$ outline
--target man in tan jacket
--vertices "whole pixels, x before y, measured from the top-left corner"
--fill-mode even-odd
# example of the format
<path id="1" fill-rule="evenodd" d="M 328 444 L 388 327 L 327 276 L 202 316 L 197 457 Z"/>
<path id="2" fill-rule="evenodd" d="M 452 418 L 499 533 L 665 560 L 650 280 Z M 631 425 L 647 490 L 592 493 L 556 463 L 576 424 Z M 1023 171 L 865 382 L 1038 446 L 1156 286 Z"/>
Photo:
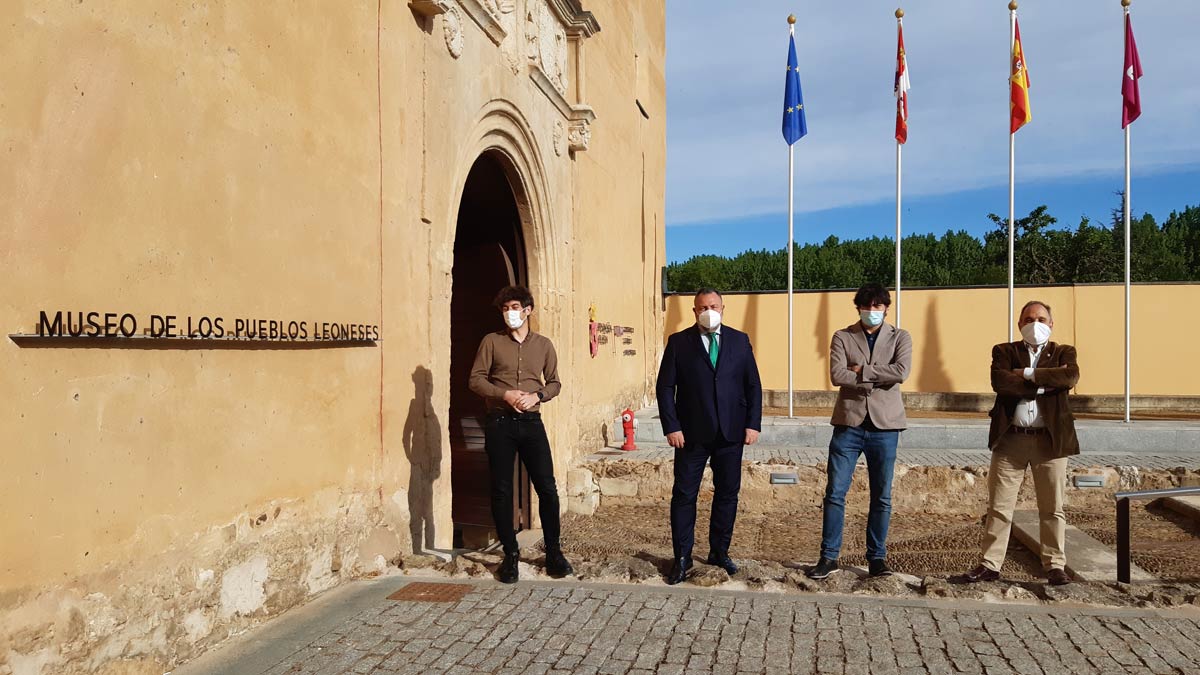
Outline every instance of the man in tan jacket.
<path id="1" fill-rule="evenodd" d="M 1009 541 L 1013 513 L 1026 468 L 1031 467 L 1040 521 L 1040 558 L 1049 583 L 1057 585 L 1068 584 L 1070 580 L 1065 570 L 1065 518 L 1063 507 L 1068 457 L 1079 453 L 1079 445 L 1069 404 L 1069 391 L 1079 379 L 1076 351 L 1073 346 L 1048 341 L 1054 324 L 1049 304 L 1035 300 L 1024 304 L 1018 324 L 1023 340 L 999 344 L 992 349 L 991 382 L 997 397 L 991 415 L 989 446 L 993 452 L 988 476 L 989 504 L 982 547 L 982 563 L 963 576 L 969 582 L 998 580 Z"/>
<path id="2" fill-rule="evenodd" d="M 908 332 L 883 322 L 891 302 L 889 291 L 879 284 L 869 283 L 858 289 L 854 300 L 859 316 L 859 321 L 834 333 L 830 351 L 830 373 L 832 382 L 840 387 L 831 422 L 835 427 L 829 448 L 826 491 L 823 506 L 823 528 L 820 561 L 806 573 L 812 579 L 824 579 L 837 570 L 842 541 L 845 498 L 860 454 L 865 454 L 870 488 L 870 504 L 867 525 L 867 557 L 871 576 L 885 576 L 893 573 L 886 563 L 886 540 L 891 510 L 890 494 L 899 435 L 907 423 L 899 386 L 910 374 L 912 346 Z"/>

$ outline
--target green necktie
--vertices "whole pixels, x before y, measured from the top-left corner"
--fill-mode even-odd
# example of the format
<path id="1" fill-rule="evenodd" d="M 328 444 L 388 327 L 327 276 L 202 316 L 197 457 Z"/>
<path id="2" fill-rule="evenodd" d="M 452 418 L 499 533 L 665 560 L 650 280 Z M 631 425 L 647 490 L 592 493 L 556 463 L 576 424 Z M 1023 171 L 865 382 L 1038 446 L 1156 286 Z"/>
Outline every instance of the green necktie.
<path id="1" fill-rule="evenodd" d="M 718 342 L 718 334 L 713 333 L 709 335 L 709 347 L 708 352 L 711 363 L 714 368 L 716 367 L 718 359 L 718 353 L 719 349 Z"/>

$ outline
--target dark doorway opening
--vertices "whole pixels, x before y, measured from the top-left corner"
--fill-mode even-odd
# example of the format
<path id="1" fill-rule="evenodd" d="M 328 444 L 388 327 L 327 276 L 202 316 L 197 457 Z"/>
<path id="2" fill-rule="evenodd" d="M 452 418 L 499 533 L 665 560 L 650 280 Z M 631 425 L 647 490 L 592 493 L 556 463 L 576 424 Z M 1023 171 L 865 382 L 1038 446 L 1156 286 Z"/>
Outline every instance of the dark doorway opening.
<path id="1" fill-rule="evenodd" d="M 479 343 L 487 333 L 503 329 L 499 312 L 491 304 L 498 290 L 509 284 L 527 284 L 527 273 L 520 212 L 504 156 L 488 151 L 476 160 L 465 183 L 455 234 L 451 309 L 450 426 L 452 510 L 455 548 L 481 548 L 494 539 L 488 461 L 484 449 L 483 418 L 486 411 L 484 402 L 468 389 L 468 379 Z M 530 481 L 518 461 L 514 467 L 514 518 L 518 531 L 530 527 Z"/>

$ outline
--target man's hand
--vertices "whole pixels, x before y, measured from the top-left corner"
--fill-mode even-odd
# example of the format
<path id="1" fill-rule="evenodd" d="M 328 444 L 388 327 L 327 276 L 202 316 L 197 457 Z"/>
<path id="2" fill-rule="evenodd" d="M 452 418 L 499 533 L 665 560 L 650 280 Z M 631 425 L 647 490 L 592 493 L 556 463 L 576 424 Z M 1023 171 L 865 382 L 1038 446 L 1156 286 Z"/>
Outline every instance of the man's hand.
<path id="1" fill-rule="evenodd" d="M 857 374 L 861 374 L 862 369 L 862 365 L 853 365 L 848 367 L 848 371 L 849 370 Z"/>
<path id="2" fill-rule="evenodd" d="M 520 406 L 522 397 L 525 395 L 525 392 L 518 390 L 509 390 L 505 392 L 503 399 L 504 402 L 515 410 L 519 412 L 523 411 Z"/>
<path id="3" fill-rule="evenodd" d="M 540 400 L 535 393 L 523 393 L 519 401 L 521 411 L 527 411 L 531 410 L 540 403 Z"/>
<path id="4" fill-rule="evenodd" d="M 745 429 L 745 434 L 744 445 L 752 445 L 756 443 L 758 439 L 759 435 L 759 431 L 752 429 Z"/>
<path id="5" fill-rule="evenodd" d="M 684 447 L 685 441 L 682 431 L 678 431 L 667 434 L 666 438 L 669 445 L 674 448 L 678 449 Z"/>

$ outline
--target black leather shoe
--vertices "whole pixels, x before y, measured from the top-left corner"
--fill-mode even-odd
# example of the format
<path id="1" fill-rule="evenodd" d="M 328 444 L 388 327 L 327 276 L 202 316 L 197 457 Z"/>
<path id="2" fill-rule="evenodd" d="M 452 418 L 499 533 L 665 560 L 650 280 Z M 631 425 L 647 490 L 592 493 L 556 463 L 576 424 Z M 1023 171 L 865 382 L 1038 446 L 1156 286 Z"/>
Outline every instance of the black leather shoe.
<path id="1" fill-rule="evenodd" d="M 1067 573 L 1062 568 L 1052 568 L 1047 573 L 1047 580 L 1050 585 L 1066 585 L 1072 582 Z"/>
<path id="2" fill-rule="evenodd" d="M 739 571 L 737 566 L 727 553 L 711 553 L 704 563 L 722 568 L 731 576 L 735 575 Z"/>
<path id="3" fill-rule="evenodd" d="M 693 560 L 689 557 L 683 557 L 675 560 L 671 570 L 666 578 L 666 583 L 670 585 L 678 584 L 682 582 L 686 579 L 688 571 L 693 567 Z"/>
<path id="4" fill-rule="evenodd" d="M 805 574 L 810 578 L 816 580 L 821 580 L 826 578 L 835 571 L 839 569 L 838 561 L 822 557 L 817 564 L 808 570 Z"/>
<path id="5" fill-rule="evenodd" d="M 548 575 L 555 578 L 562 578 L 574 574 L 574 571 L 570 563 L 560 551 L 546 553 L 545 568 Z"/>
<path id="6" fill-rule="evenodd" d="M 887 565 L 885 559 L 880 558 L 869 560 L 869 575 L 872 577 L 879 577 L 890 576 L 894 574 L 893 570 Z"/>
<path id="7" fill-rule="evenodd" d="M 963 580 L 969 583 L 997 581 L 1000 577 L 1000 572 L 989 569 L 982 564 L 961 576 Z"/>
<path id="8" fill-rule="evenodd" d="M 497 578 L 501 583 L 512 584 L 517 582 L 519 578 L 519 553 L 506 554 L 503 561 L 497 571 Z"/>

